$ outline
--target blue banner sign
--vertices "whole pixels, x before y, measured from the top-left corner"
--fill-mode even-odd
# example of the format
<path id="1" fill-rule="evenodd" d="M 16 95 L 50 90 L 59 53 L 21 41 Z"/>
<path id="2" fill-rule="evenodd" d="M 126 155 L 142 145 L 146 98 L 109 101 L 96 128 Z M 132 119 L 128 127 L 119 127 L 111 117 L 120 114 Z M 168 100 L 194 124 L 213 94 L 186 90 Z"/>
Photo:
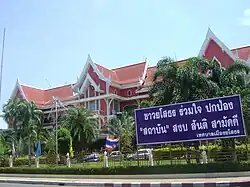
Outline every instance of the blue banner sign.
<path id="1" fill-rule="evenodd" d="M 135 110 L 136 126 L 136 132 L 137 144 L 140 145 L 159 144 L 175 142 L 196 141 L 203 140 L 228 138 L 241 137 L 246 136 L 246 134 L 241 103 L 241 99 L 239 95 L 232 96 L 203 100 L 174 104 L 170 105 L 139 109 Z"/>

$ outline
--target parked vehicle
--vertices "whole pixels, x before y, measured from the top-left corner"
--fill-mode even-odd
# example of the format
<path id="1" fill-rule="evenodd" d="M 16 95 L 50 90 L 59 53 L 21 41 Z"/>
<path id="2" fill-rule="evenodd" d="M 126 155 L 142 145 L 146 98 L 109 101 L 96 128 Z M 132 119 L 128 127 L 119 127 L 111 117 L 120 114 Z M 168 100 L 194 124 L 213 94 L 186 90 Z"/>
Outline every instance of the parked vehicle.
<path id="1" fill-rule="evenodd" d="M 99 161 L 100 157 L 100 156 L 101 155 L 94 153 L 89 155 L 83 160 L 86 162 L 95 162 Z"/>
<path id="2" fill-rule="evenodd" d="M 108 157 L 110 160 L 122 160 L 123 158 L 123 156 L 121 152 L 119 151 L 112 151 Z"/>
<path id="3" fill-rule="evenodd" d="M 139 149 L 136 153 L 132 154 L 130 154 L 126 157 L 129 159 L 134 160 L 140 159 L 141 160 L 145 159 L 149 159 L 150 151 L 151 153 L 150 149 Z"/>

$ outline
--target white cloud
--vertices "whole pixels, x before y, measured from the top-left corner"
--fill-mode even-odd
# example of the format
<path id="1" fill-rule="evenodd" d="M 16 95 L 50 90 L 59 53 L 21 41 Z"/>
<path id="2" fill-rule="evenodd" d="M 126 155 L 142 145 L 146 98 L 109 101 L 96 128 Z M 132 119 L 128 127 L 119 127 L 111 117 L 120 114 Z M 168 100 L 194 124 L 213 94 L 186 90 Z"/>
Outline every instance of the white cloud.
<path id="1" fill-rule="evenodd" d="M 249 17 L 250 15 L 250 7 L 249 9 L 245 9 L 244 11 L 244 15 L 247 17 Z"/>
<path id="2" fill-rule="evenodd" d="M 249 9 L 245 9 L 244 12 L 244 16 L 241 20 L 241 24 L 246 26 L 250 26 L 250 7 Z"/>
<path id="3" fill-rule="evenodd" d="M 250 26 L 250 17 L 248 18 L 243 18 L 242 20 L 242 24 L 246 26 Z"/>

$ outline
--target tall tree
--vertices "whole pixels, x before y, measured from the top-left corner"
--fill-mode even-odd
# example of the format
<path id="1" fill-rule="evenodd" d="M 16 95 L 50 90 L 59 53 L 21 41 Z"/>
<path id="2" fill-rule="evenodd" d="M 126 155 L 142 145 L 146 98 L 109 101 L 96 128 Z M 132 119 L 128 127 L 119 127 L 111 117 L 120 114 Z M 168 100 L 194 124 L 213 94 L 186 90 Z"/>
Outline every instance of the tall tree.
<path id="1" fill-rule="evenodd" d="M 98 137 L 100 129 L 100 126 L 98 122 L 98 118 L 97 118 L 89 111 L 85 108 L 80 106 L 75 106 L 77 107 L 70 107 L 62 117 L 61 120 L 62 125 L 69 129 L 74 140 L 78 140 L 77 141 L 85 144 L 85 145 L 94 141 Z"/>
<path id="2" fill-rule="evenodd" d="M 36 131 L 38 127 L 42 125 L 41 121 L 42 111 L 37 108 L 34 102 L 31 101 L 29 102 L 25 100 L 21 99 L 16 99 L 12 100 L 8 100 L 10 101 L 3 107 L 4 117 L 5 120 L 8 124 L 11 120 L 13 123 L 13 128 L 16 133 L 19 133 L 23 140 L 28 139 L 28 149 L 29 161 L 29 165 L 31 165 L 31 147 L 32 135 L 36 134 Z"/>
<path id="3" fill-rule="evenodd" d="M 142 108 L 146 108 L 151 107 L 155 105 L 154 101 L 141 100 L 143 101 L 139 102 L 139 106 L 137 107 Z"/>
<path id="4" fill-rule="evenodd" d="M 69 153 L 71 158 L 75 157 L 74 156 L 72 141 L 73 141 L 72 138 L 70 131 L 66 128 L 65 127 L 61 127 L 60 129 L 59 127 L 58 133 L 59 139 L 57 140 L 61 141 L 59 140 L 66 142 L 64 141 L 68 142 L 68 149 L 66 153 L 70 152 Z"/>
<path id="5" fill-rule="evenodd" d="M 169 58 L 160 60 L 157 64 L 157 69 L 153 77 L 153 84 L 150 89 L 149 93 L 151 97 L 157 105 L 159 105 L 189 101 L 201 99 L 205 99 L 214 96 L 218 92 L 219 88 L 217 84 L 211 80 L 206 77 L 203 73 L 205 69 L 209 66 L 209 61 L 202 58 L 193 58 L 189 59 L 185 65 L 180 65 L 176 62 Z"/>
<path id="6" fill-rule="evenodd" d="M 134 118 L 127 113 L 128 112 L 123 112 L 120 118 L 114 117 L 109 120 L 108 127 L 109 134 L 115 137 L 120 138 L 120 147 L 122 152 L 128 152 L 132 150 L 134 135 L 135 137 L 135 123 Z"/>

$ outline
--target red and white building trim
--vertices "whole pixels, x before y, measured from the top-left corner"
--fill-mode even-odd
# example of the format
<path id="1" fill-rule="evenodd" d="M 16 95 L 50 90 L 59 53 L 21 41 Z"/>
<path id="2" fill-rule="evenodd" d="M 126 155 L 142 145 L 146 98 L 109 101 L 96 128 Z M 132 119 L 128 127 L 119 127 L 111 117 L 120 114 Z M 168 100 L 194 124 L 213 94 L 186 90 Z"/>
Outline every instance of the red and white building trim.
<path id="1" fill-rule="evenodd" d="M 86 63 L 77 82 L 70 84 L 48 89 L 41 89 L 22 84 L 18 79 L 11 95 L 11 99 L 18 97 L 28 100 L 34 101 L 40 109 L 44 111 L 45 119 L 54 110 L 51 110 L 54 106 L 52 97 L 57 97 L 65 106 L 72 105 L 82 105 L 100 117 L 100 124 L 104 127 L 109 117 L 129 108 L 136 108 L 139 102 L 145 99 L 149 100 L 148 89 L 152 82 L 153 75 L 156 70 L 156 67 L 149 67 L 147 60 L 126 66 L 110 69 L 104 67 L 94 62 L 89 54 Z M 242 47 L 233 49 L 229 49 L 209 28 L 207 34 L 198 55 L 211 60 L 215 60 L 219 62 L 222 67 L 226 67 L 230 64 L 237 60 L 241 60 L 247 63 L 250 63 L 250 46 Z M 45 120 L 44 126 L 49 126 L 53 125 L 52 121 Z M 186 63 L 186 60 L 177 61 L 181 65 Z M 63 112 L 64 108 L 60 108 L 59 111 Z M 12 127 L 11 122 L 8 128 Z"/>

